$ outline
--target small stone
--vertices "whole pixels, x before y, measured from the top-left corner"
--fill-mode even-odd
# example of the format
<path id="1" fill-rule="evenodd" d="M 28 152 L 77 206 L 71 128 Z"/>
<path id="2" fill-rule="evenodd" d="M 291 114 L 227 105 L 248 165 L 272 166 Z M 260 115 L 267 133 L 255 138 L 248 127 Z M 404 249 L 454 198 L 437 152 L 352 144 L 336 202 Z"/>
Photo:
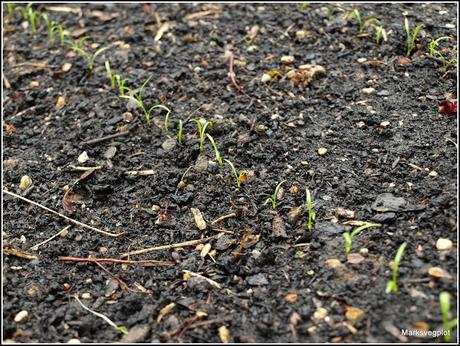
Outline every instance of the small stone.
<path id="1" fill-rule="evenodd" d="M 323 147 L 318 149 L 318 154 L 321 156 L 325 155 L 328 151 L 328 149 Z"/>
<path id="2" fill-rule="evenodd" d="M 281 62 L 284 64 L 290 64 L 294 62 L 294 56 L 284 56 L 282 57 L 281 58 Z"/>
<path id="3" fill-rule="evenodd" d="M 439 278 L 452 279 L 452 276 L 448 272 L 443 269 L 439 267 L 431 267 L 428 271 L 429 275 L 434 276 L 432 277 Z"/>
<path id="4" fill-rule="evenodd" d="M 448 250 L 452 249 L 453 245 L 453 243 L 451 240 L 444 238 L 439 238 L 436 243 L 436 248 L 439 250 Z"/>
<path id="5" fill-rule="evenodd" d="M 32 182 L 31 178 L 29 176 L 25 175 L 23 177 L 22 175 L 20 182 L 19 187 L 21 190 L 25 190 L 29 187 L 31 186 Z"/>
<path id="6" fill-rule="evenodd" d="M 65 105 L 66 101 L 65 103 L 65 98 L 63 96 L 59 96 L 56 103 L 55 107 L 57 111 L 61 110 Z"/>
<path id="7" fill-rule="evenodd" d="M 387 90 L 382 90 L 378 92 L 377 95 L 380 96 L 389 96 L 390 94 L 391 93 Z"/>
<path id="8" fill-rule="evenodd" d="M 367 58 L 361 57 L 363 58 L 358 58 L 357 61 L 359 63 L 363 63 L 367 61 Z"/>
<path id="9" fill-rule="evenodd" d="M 205 230 L 207 226 L 206 223 L 203 218 L 202 214 L 200 210 L 196 208 L 190 208 L 191 211 L 193 215 L 196 226 L 201 230 Z"/>
<path id="10" fill-rule="evenodd" d="M 36 87 L 40 86 L 40 83 L 37 81 L 34 81 L 30 82 L 30 84 L 31 87 Z"/>
<path id="11" fill-rule="evenodd" d="M 79 155 L 78 160 L 79 163 L 85 163 L 89 158 L 89 157 L 86 151 L 85 151 Z"/>
<path id="12" fill-rule="evenodd" d="M 69 344 L 79 344 L 81 343 L 79 339 L 73 338 L 71 339 L 70 339 L 66 342 Z"/>
<path id="13" fill-rule="evenodd" d="M 380 123 L 380 126 L 385 128 L 386 127 L 390 125 L 390 122 L 388 121 L 384 121 Z"/>
<path id="14" fill-rule="evenodd" d="M 356 123 L 356 126 L 359 128 L 361 128 L 365 126 L 365 123 L 362 121 L 360 121 Z"/>
<path id="15" fill-rule="evenodd" d="M 271 237 L 280 238 L 288 238 L 286 231 L 286 228 L 283 220 L 280 216 L 276 215 L 273 219 L 272 224 L 272 230 Z"/>
<path id="16" fill-rule="evenodd" d="M 27 319 L 28 317 L 28 311 L 24 310 L 22 310 L 15 316 L 14 321 L 17 323 L 19 323 Z"/>
<path id="17" fill-rule="evenodd" d="M 167 138 L 162 144 L 162 148 L 167 152 L 171 151 L 176 145 L 176 139 L 174 138 Z"/>
<path id="18" fill-rule="evenodd" d="M 159 212 L 161 209 L 162 208 L 158 205 L 154 204 L 153 206 L 152 204 L 151 210 L 155 212 Z"/>
<path id="19" fill-rule="evenodd" d="M 263 274 L 255 274 L 257 275 L 253 275 L 246 278 L 247 283 L 252 286 L 259 286 L 268 285 L 269 283 L 265 275 Z"/>
<path id="20" fill-rule="evenodd" d="M 104 156 L 104 158 L 108 159 L 112 159 L 115 155 L 117 151 L 117 148 L 115 146 L 111 146 L 105 151 Z"/>
<path id="21" fill-rule="evenodd" d="M 328 311 L 324 308 L 320 307 L 314 312 L 313 316 L 313 320 L 318 323 L 319 322 L 321 321 L 328 315 Z"/>
<path id="22" fill-rule="evenodd" d="M 256 130 L 257 132 L 262 133 L 266 132 L 267 128 L 265 125 L 261 124 L 260 124 L 256 126 Z"/>
<path id="23" fill-rule="evenodd" d="M 438 176 L 438 173 L 437 172 L 433 170 L 434 171 L 430 171 L 428 175 L 432 177 L 434 177 Z"/>
<path id="24" fill-rule="evenodd" d="M 62 65 L 62 70 L 63 72 L 67 72 L 71 69 L 72 65 L 72 64 L 67 62 Z"/>
<path id="25" fill-rule="evenodd" d="M 264 83 L 266 83 L 270 81 L 271 79 L 272 81 L 272 77 L 269 74 L 265 73 L 261 78 L 261 82 Z"/>
<path id="26" fill-rule="evenodd" d="M 395 220 L 397 216 L 396 213 L 392 212 L 386 212 L 388 213 L 383 213 L 374 215 L 371 219 L 373 221 L 377 223 L 387 223 Z"/>
<path id="27" fill-rule="evenodd" d="M 364 317 L 365 313 L 362 309 L 355 307 L 348 307 L 347 305 L 345 315 L 347 319 L 354 323 L 358 321 Z"/>
<path id="28" fill-rule="evenodd" d="M 129 123 L 130 122 L 133 120 L 133 114 L 130 112 L 126 112 L 122 114 L 122 117 L 124 121 Z"/>
<path id="29" fill-rule="evenodd" d="M 365 260 L 365 259 L 361 254 L 357 253 L 350 253 L 347 257 L 347 259 L 348 263 L 353 264 L 358 264 Z"/>
<path id="30" fill-rule="evenodd" d="M 325 260 L 325 264 L 329 267 L 332 268 L 336 268 L 342 266 L 342 264 L 340 260 L 332 258 L 333 259 L 329 259 Z"/>
<path id="31" fill-rule="evenodd" d="M 369 95 L 375 92 L 375 89 L 371 87 L 367 88 L 363 88 L 362 90 L 363 94 L 368 95 Z"/>
<path id="32" fill-rule="evenodd" d="M 100 247 L 99 252 L 99 253 L 104 254 L 108 252 L 108 248 L 106 247 Z"/>
<path id="33" fill-rule="evenodd" d="M 336 216 L 345 218 L 350 219 L 354 219 L 355 217 L 355 212 L 351 210 L 342 208 L 336 208 L 334 211 L 334 212 Z"/>
<path id="34" fill-rule="evenodd" d="M 302 39 L 306 37 L 306 32 L 304 30 L 300 30 L 296 32 L 296 36 L 298 39 Z"/>
<path id="35" fill-rule="evenodd" d="M 82 299 L 86 299 L 87 300 L 92 299 L 92 297 L 91 293 L 87 292 L 83 293 L 81 297 Z"/>
<path id="36" fill-rule="evenodd" d="M 367 256 L 369 252 L 370 251 L 366 248 L 361 248 L 359 252 L 362 256 Z"/>

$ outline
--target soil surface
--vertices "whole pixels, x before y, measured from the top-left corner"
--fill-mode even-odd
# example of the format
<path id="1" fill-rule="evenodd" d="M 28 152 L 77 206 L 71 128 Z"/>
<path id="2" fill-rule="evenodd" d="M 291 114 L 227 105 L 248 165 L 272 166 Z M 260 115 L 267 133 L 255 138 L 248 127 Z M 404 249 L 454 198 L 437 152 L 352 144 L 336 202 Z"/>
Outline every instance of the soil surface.
<path id="1" fill-rule="evenodd" d="M 47 27 L 42 20 L 35 34 L 17 11 L 10 15 L 4 8 L 3 151 L 3 294 L 3 338 L 18 342 L 212 342 L 443 342 L 443 338 L 404 336 L 400 330 L 442 330 L 439 294 L 444 290 L 451 294 L 452 319 L 457 313 L 457 117 L 438 113 L 438 102 L 456 98 L 456 65 L 444 71 L 441 62 L 428 56 L 428 45 L 432 38 L 453 36 L 439 45 L 446 56 L 457 53 L 457 4 L 285 4 L 257 4 L 36 4 L 31 7 L 63 26 L 72 42 L 90 34 L 83 46 L 92 53 L 102 47 L 111 47 L 97 56 L 91 73 L 84 58 L 75 54 L 68 44 L 50 46 Z M 160 103 L 170 108 L 168 132 L 164 129 L 165 109 L 153 109 L 150 123 L 140 109 L 112 89 L 103 63 L 107 61 L 133 91 L 151 76 L 142 93 L 147 108 Z M 213 122 L 208 128 L 222 156 L 246 173 L 239 189 L 228 164 L 218 165 L 210 141 L 206 140 L 201 153 L 195 118 Z M 408 242 L 398 269 L 398 293 L 385 293 L 396 251 L 403 242 Z M 405 15 L 412 28 L 423 23 L 410 59 L 406 59 Z M 369 222 L 382 224 L 354 235 L 350 253 L 346 257 L 343 234 Z M 160 262 L 102 263 L 64 261 L 59 257 L 124 259 L 128 261 L 155 260 Z M 357 19 L 349 14 L 356 7 L 364 20 L 375 16 L 381 21 L 369 23 L 360 35 Z M 316 218 L 309 233 L 305 188 L 309 188 Z M 84 224 L 80 226 L 8 193 L 19 195 Z M 82 307 L 79 302 L 128 330 L 127 335 Z M 275 210 L 266 200 L 282 180 Z M 388 39 L 376 45 L 376 24 L 383 26 Z M 127 256 L 132 251 L 173 244 L 177 245 Z M 182 145 L 176 142 L 179 120 L 184 121 Z M 101 232 L 124 233 L 116 237 Z"/>

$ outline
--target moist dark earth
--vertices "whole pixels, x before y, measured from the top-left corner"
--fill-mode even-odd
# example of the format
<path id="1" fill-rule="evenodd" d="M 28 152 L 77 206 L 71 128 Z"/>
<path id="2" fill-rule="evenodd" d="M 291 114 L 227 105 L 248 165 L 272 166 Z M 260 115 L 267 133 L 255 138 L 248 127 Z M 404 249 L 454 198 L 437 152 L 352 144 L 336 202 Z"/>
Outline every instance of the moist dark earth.
<path id="1" fill-rule="evenodd" d="M 260 342 L 443 342 L 443 338 L 403 336 L 401 330 L 443 330 L 439 293 L 450 292 L 452 319 L 457 313 L 457 117 L 438 113 L 439 101 L 457 98 L 457 65 L 444 71 L 440 60 L 428 57 L 428 44 L 433 38 L 452 36 L 441 44 L 444 54 L 457 54 L 457 4 L 309 4 L 167 4 L 53 4 L 35 4 L 31 7 L 63 26 L 72 42 L 89 34 L 85 46 L 90 51 L 111 47 L 96 58 L 90 73 L 84 58 L 74 55 L 68 44 L 50 47 L 46 25 L 41 21 L 35 34 L 16 11 L 10 15 L 4 7 L 3 46 L 3 339 L 16 342 Z M 165 110 L 154 109 L 150 123 L 142 112 L 112 89 L 104 65 L 105 60 L 134 90 L 148 79 L 142 98 L 148 107 L 161 103 L 170 108 L 169 131 L 164 130 Z M 212 135 L 223 158 L 247 173 L 239 188 L 227 162 L 219 167 L 211 144 L 207 139 L 201 153 L 195 118 L 213 122 L 206 130 Z M 408 242 L 398 270 L 398 294 L 385 293 L 396 251 L 403 242 Z M 59 256 L 162 261 L 157 263 L 93 263 L 62 261 Z M 410 59 L 406 58 L 405 16 L 412 27 L 424 23 Z M 6 192 L 12 192 L 94 228 L 123 235 L 114 237 L 73 223 Z M 305 64 L 321 66 L 325 70 L 303 83 L 289 77 Z M 343 233 L 370 222 L 382 224 L 355 235 L 348 258 L 345 254 Z M 316 217 L 311 233 L 308 228 L 305 188 L 309 188 Z M 363 19 L 376 17 L 381 21 L 369 23 L 361 34 L 355 17 L 349 13 L 358 8 Z M 87 307 L 129 330 L 127 335 L 83 308 L 74 297 Z M 264 203 L 283 179 L 275 209 Z M 179 245 L 124 257 L 128 252 L 170 244 Z M 376 44 L 376 25 L 384 27 L 388 40 Z M 199 229 L 191 210 L 199 209 L 207 228 Z M 179 120 L 184 121 L 182 145 L 176 142 Z M 32 248 L 69 226 L 68 230 L 38 247 Z M 438 250 L 440 238 L 449 240 L 446 249 Z M 32 184 L 19 185 L 26 174 Z M 197 240 L 192 246 L 179 243 Z"/>

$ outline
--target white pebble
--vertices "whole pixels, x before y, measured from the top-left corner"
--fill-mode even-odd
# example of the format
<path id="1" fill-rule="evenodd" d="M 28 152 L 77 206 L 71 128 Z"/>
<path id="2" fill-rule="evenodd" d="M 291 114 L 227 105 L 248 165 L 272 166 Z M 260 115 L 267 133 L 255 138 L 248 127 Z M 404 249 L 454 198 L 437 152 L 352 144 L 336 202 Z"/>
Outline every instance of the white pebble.
<path id="1" fill-rule="evenodd" d="M 81 163 L 85 163 L 89 158 L 89 157 L 86 151 L 84 151 L 78 158 L 78 162 Z"/>
<path id="2" fill-rule="evenodd" d="M 325 155 L 328 151 L 327 148 L 322 148 L 324 147 L 318 149 L 318 154 L 321 156 Z"/>
<path id="3" fill-rule="evenodd" d="M 385 127 L 389 126 L 390 124 L 390 122 L 388 121 L 385 121 L 381 122 L 380 126 Z"/>
<path id="4" fill-rule="evenodd" d="M 24 310 L 21 311 L 15 316 L 14 321 L 17 323 L 21 322 L 26 319 L 28 318 L 28 311 Z"/>
<path id="5" fill-rule="evenodd" d="M 436 248 L 439 250 L 449 250 L 453 247 L 453 243 L 451 240 L 444 238 L 439 238 L 436 243 Z"/>
<path id="6" fill-rule="evenodd" d="M 362 91 L 365 95 L 369 95 L 375 92 L 375 89 L 371 87 L 367 88 L 363 88 Z"/>

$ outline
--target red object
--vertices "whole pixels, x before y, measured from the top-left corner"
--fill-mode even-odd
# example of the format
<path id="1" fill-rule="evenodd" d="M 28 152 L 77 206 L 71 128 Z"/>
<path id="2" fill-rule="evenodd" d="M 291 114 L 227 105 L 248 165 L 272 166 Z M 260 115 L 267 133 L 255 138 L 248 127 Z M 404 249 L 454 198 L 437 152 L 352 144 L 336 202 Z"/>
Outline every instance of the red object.
<path id="1" fill-rule="evenodd" d="M 439 103 L 439 113 L 449 115 L 447 116 L 452 116 L 457 115 L 457 99 L 453 99 L 451 100 L 445 100 Z"/>

